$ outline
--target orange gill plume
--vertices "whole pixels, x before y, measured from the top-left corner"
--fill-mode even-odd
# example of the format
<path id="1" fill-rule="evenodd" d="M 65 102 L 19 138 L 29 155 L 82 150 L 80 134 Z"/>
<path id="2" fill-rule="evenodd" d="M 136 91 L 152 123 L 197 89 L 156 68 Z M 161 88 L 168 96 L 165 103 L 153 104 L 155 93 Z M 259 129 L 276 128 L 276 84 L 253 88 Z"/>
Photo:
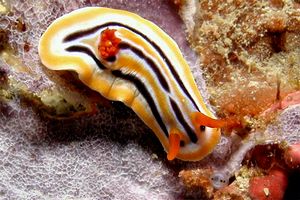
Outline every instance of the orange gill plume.
<path id="1" fill-rule="evenodd" d="M 121 41 L 121 39 L 116 37 L 115 34 L 116 31 L 117 30 L 108 28 L 101 32 L 100 43 L 99 41 L 98 51 L 100 55 L 104 60 L 108 60 L 115 56 L 118 52 L 119 51 L 119 47 L 118 46 Z"/>

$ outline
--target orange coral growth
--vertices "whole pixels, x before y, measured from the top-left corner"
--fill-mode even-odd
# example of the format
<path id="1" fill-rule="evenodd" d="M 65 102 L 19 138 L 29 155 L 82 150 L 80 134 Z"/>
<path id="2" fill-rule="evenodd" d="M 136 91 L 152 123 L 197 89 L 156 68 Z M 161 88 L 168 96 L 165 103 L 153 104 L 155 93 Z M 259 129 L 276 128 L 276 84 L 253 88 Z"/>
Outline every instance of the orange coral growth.
<path id="1" fill-rule="evenodd" d="M 99 44 L 98 46 L 98 50 L 101 57 L 102 58 L 106 60 L 107 60 L 113 57 L 117 54 L 119 50 L 118 46 L 121 41 L 121 39 L 116 37 L 115 34 L 116 30 L 107 28 L 106 30 L 102 31 Z"/>

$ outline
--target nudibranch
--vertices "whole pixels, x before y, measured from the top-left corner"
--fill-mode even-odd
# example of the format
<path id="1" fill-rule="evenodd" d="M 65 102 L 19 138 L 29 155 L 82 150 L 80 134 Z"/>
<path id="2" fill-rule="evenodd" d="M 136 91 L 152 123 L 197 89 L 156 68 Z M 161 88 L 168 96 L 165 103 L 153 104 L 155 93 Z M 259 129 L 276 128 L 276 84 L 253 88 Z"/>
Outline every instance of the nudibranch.
<path id="1" fill-rule="evenodd" d="M 88 7 L 76 10 L 57 19 L 50 25 L 40 39 L 38 50 L 41 61 L 46 67 L 52 70 L 69 70 L 77 72 L 80 80 L 89 87 L 96 91 L 109 100 L 122 102 L 133 110 L 156 135 L 166 151 L 168 160 L 178 159 L 192 161 L 200 160 L 211 152 L 220 139 L 220 127 L 224 126 L 225 121 L 216 119 L 206 106 L 196 85 L 188 65 L 174 40 L 153 23 L 131 12 L 100 7 Z"/>

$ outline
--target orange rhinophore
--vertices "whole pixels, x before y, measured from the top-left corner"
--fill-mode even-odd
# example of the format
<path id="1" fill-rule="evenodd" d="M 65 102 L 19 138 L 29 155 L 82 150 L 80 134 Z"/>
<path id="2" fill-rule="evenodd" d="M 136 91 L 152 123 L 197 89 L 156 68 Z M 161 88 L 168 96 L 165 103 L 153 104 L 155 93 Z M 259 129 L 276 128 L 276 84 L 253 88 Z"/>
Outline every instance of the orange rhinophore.
<path id="1" fill-rule="evenodd" d="M 117 30 L 108 28 L 101 32 L 101 34 L 100 41 L 98 46 L 98 50 L 101 58 L 107 60 L 113 57 L 118 53 L 119 49 L 119 47 L 118 46 L 121 41 L 121 39 L 116 37 L 115 34 L 116 31 Z"/>
<path id="2" fill-rule="evenodd" d="M 237 120 L 232 118 L 220 119 L 214 119 L 200 112 L 196 112 L 192 114 L 192 117 L 194 121 L 195 126 L 201 127 L 199 126 L 205 126 L 213 128 L 223 128 L 230 129 L 238 127 L 242 126 L 241 125 L 241 123 Z"/>
<path id="3" fill-rule="evenodd" d="M 180 133 L 175 131 L 171 131 L 169 137 L 169 148 L 167 156 L 168 161 L 169 160 L 173 160 L 177 155 L 180 149 Z"/>
<path id="4" fill-rule="evenodd" d="M 225 126 L 226 126 L 227 123 L 226 120 L 220 119 L 214 119 L 200 112 L 194 112 L 192 118 L 193 116 L 195 125 L 200 126 L 205 126 L 213 128 L 221 128 Z"/>

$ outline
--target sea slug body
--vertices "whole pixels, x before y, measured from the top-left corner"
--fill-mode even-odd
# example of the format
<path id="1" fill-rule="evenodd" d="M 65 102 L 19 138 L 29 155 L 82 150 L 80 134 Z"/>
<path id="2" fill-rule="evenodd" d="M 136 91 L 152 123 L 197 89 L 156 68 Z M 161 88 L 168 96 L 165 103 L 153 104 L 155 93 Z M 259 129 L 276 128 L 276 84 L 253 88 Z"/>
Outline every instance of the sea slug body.
<path id="1" fill-rule="evenodd" d="M 39 48 L 39 54 L 43 65 L 52 70 L 69 70 L 77 72 L 80 80 L 89 87 L 108 99 L 114 101 L 121 101 L 133 110 L 156 135 L 168 154 L 168 159 L 171 160 L 175 158 L 192 161 L 200 160 L 211 152 L 220 139 L 220 127 L 224 126 L 224 121 L 214 119 L 213 115 L 205 105 L 188 66 L 177 45 L 170 36 L 153 23 L 135 14 L 126 11 L 100 7 L 89 7 L 76 10 L 57 19 L 50 25 L 40 39 Z"/>

